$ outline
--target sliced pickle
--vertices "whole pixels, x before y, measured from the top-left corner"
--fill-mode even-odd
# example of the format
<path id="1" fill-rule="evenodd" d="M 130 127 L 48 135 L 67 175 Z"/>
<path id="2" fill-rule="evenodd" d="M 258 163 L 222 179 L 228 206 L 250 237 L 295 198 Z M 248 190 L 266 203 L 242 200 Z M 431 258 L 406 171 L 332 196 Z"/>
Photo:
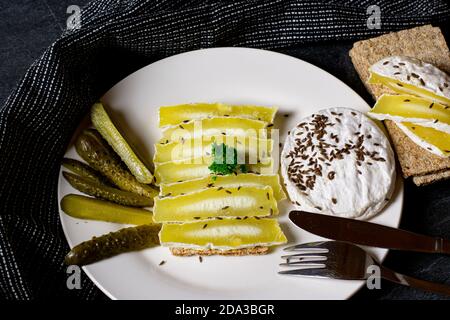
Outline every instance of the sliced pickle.
<path id="1" fill-rule="evenodd" d="M 403 131 L 407 136 L 417 144 L 428 151 L 442 157 L 450 157 L 450 134 L 431 128 L 427 127 L 423 127 L 419 125 L 412 123 L 407 122 L 397 123 L 397 124 Z"/>
<path id="2" fill-rule="evenodd" d="M 158 191 L 151 186 L 141 183 L 132 175 L 118 156 L 109 145 L 102 137 L 98 131 L 94 129 L 86 129 L 78 136 L 75 145 L 77 153 L 92 167 L 100 172 L 111 181 L 119 188 L 123 190 L 133 192 L 147 197 L 152 198 L 158 194 Z"/>
<path id="3" fill-rule="evenodd" d="M 82 177 L 87 178 L 101 184 L 109 185 L 110 186 L 114 186 L 114 184 L 104 176 L 102 176 L 99 172 L 92 168 L 88 165 L 80 161 L 73 159 L 67 158 L 63 158 L 62 163 L 61 161 L 62 166 Z"/>
<path id="4" fill-rule="evenodd" d="M 170 142 L 166 144 L 155 144 L 155 151 L 154 162 L 165 162 L 193 158 L 204 157 L 206 160 L 211 154 L 211 146 L 214 141 L 218 144 L 224 143 L 228 146 L 236 149 L 239 155 L 244 155 L 248 159 L 252 159 L 256 160 L 262 158 L 270 157 L 273 149 L 273 139 L 260 139 L 253 137 L 240 137 L 219 135 L 219 136 L 202 137 L 186 140 L 179 142 Z"/>
<path id="5" fill-rule="evenodd" d="M 68 265 L 86 265 L 126 252 L 141 250 L 159 245 L 159 232 L 162 227 L 158 224 L 146 224 L 122 229 L 102 235 L 98 237 L 94 237 L 90 240 L 85 241 L 75 246 L 71 250 L 66 256 L 64 262 Z"/>
<path id="6" fill-rule="evenodd" d="M 418 124 L 425 127 L 429 127 L 438 130 L 450 133 L 450 107 L 445 106 L 435 102 L 431 102 L 425 99 L 416 97 L 409 95 L 388 95 L 384 94 L 378 99 L 373 109 L 368 114 L 373 118 L 380 120 L 392 120 L 398 122 L 410 122 Z"/>
<path id="7" fill-rule="evenodd" d="M 230 105 L 218 103 L 196 103 L 194 104 L 186 104 L 171 106 L 164 106 L 159 108 L 159 126 L 161 127 L 171 125 L 175 125 L 188 122 L 192 120 L 203 119 L 210 117 L 238 117 L 264 121 L 269 123 L 273 122 L 277 108 L 273 107 L 269 107 L 246 105 Z"/>
<path id="8" fill-rule="evenodd" d="M 278 214 L 277 203 L 271 187 L 235 187 L 231 188 L 215 187 L 210 187 L 189 194 L 162 198 L 158 197 L 154 198 L 155 201 L 153 213 L 155 222 L 177 222 L 203 220 L 219 217 L 234 217 L 257 216 L 261 217 Z"/>
<path id="9" fill-rule="evenodd" d="M 202 136 L 215 136 L 219 135 L 242 136 L 246 137 L 250 136 L 262 138 L 267 138 L 267 130 L 265 130 L 267 123 L 262 121 L 240 118 L 216 117 L 218 118 L 213 118 L 198 120 L 169 127 L 163 130 L 163 136 L 159 143 L 167 143 L 175 141 L 180 141 L 198 138 Z"/>
<path id="10" fill-rule="evenodd" d="M 373 84 L 382 84 L 399 93 L 405 93 L 414 95 L 450 106 L 450 76 L 436 67 L 432 65 L 410 57 L 392 56 L 380 60 L 369 68 L 370 76 L 368 83 Z"/>
<path id="11" fill-rule="evenodd" d="M 153 221 L 152 212 L 144 209 L 125 206 L 102 200 L 74 194 L 70 194 L 63 197 L 61 201 L 61 209 L 67 214 L 75 218 L 97 220 L 117 223 L 138 225 L 152 223 Z"/>
<path id="12" fill-rule="evenodd" d="M 278 201 L 286 198 L 280 182 L 279 176 L 277 174 L 269 175 L 260 175 L 248 173 L 243 174 L 220 176 L 215 177 L 217 178 L 207 177 L 177 183 L 165 184 L 160 184 L 161 191 L 161 195 L 166 196 L 175 196 L 197 191 L 201 189 L 213 187 L 233 188 L 242 187 L 261 187 L 270 186 L 273 191 L 275 199 Z"/>
<path id="13" fill-rule="evenodd" d="M 153 181 L 153 176 L 149 169 L 142 162 L 115 126 L 101 103 L 95 103 L 91 109 L 91 120 L 94 126 L 119 156 L 139 182 L 149 184 Z"/>
<path id="14" fill-rule="evenodd" d="M 161 163 L 155 163 L 155 174 L 156 184 L 178 182 L 205 177 L 213 175 L 208 167 L 210 162 L 206 161 L 202 158 L 196 158 L 194 159 L 190 159 L 178 161 L 173 161 Z M 272 158 L 264 158 L 266 159 L 261 159 L 259 163 L 246 165 L 249 173 L 272 174 L 274 170 Z"/>
<path id="15" fill-rule="evenodd" d="M 123 205 L 127 206 L 140 207 L 148 207 L 153 205 L 153 199 L 148 197 L 142 196 L 133 192 L 125 191 L 112 187 L 103 183 L 98 182 L 82 176 L 63 171 L 62 173 L 64 178 L 68 181 L 71 186 L 80 191 L 86 194 Z"/>
<path id="16" fill-rule="evenodd" d="M 286 236 L 283 233 L 276 219 L 266 219 L 249 218 L 244 220 L 229 219 L 217 220 L 211 220 L 207 222 L 197 222 L 178 224 L 163 224 L 160 234 L 160 239 L 161 245 L 168 247 L 184 247 L 198 249 L 220 249 L 224 250 L 258 246 L 271 246 L 283 244 L 287 242 Z"/>

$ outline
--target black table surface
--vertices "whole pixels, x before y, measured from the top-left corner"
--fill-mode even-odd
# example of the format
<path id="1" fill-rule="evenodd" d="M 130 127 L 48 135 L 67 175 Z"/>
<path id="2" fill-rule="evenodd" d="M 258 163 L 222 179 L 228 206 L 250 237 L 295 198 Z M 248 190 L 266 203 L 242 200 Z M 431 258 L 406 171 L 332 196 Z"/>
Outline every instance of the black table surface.
<path id="1" fill-rule="evenodd" d="M 62 32 L 66 27 L 67 7 L 75 2 L 71 0 L 12 1 L 0 0 L 0 60 L 0 106 L 4 104 L 9 95 L 26 71 L 28 67 Z M 444 236 L 450 239 L 450 180 L 423 187 L 417 187 L 410 181 L 405 181 L 405 191 L 404 208 L 400 227 L 412 231 L 434 236 Z M 348 53 L 352 46 L 352 42 L 328 42 L 323 44 L 305 45 L 277 50 L 309 62 L 327 71 L 343 81 L 351 87 L 365 99 L 369 104 L 373 104 L 373 100 L 366 91 L 351 63 Z M 405 274 L 429 280 L 450 283 L 450 256 L 390 251 L 384 263 L 388 267 Z M 446 299 L 444 297 L 388 283 L 383 281 L 380 290 L 371 290 L 364 288 L 354 295 L 352 299 L 360 300 L 375 299 Z M 87 0 L 77 0 L 75 4 L 82 6 L 88 2 Z M 446 34 L 446 39 L 450 44 L 450 37 Z"/>

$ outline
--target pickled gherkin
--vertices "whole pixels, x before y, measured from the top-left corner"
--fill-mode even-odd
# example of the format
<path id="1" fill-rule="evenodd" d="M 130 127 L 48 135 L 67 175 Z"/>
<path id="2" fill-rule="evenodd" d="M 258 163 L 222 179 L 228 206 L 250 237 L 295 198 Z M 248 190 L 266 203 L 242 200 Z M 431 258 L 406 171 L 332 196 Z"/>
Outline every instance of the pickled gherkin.
<path id="1" fill-rule="evenodd" d="M 213 187 L 182 195 L 173 197 L 155 198 L 154 212 L 154 222 L 178 222 L 202 220 L 219 217 L 224 218 L 254 216 L 265 217 L 263 216 L 278 215 L 277 203 L 271 187 L 234 187 L 230 188 L 217 187 Z"/>
<path id="2" fill-rule="evenodd" d="M 126 224 L 132 224 L 136 225 L 152 223 L 153 221 L 152 212 L 144 209 L 125 206 L 102 200 L 74 194 L 70 194 L 63 197 L 60 204 L 63 212 L 75 218 L 95 220 L 103 221 Z"/>
<path id="3" fill-rule="evenodd" d="M 160 241 L 162 246 L 173 247 L 186 247 L 194 249 L 215 249 L 224 250 L 244 248 L 259 246 L 270 246 L 279 245 L 287 242 L 286 236 L 283 233 L 276 219 L 259 219 L 250 217 L 244 220 L 229 219 L 193 222 L 180 224 L 164 224 L 161 229 L 160 236 Z"/>
<path id="4" fill-rule="evenodd" d="M 62 159 L 62 166 L 76 174 L 82 177 L 92 180 L 101 184 L 105 184 L 111 186 L 113 186 L 112 182 L 95 170 L 88 165 L 80 161 L 73 159 L 67 158 Z"/>
<path id="5" fill-rule="evenodd" d="M 277 108 L 273 107 L 269 107 L 248 105 L 230 105 L 219 103 L 196 103 L 192 104 L 185 104 L 170 106 L 163 106 L 159 108 L 159 126 L 161 127 L 171 125 L 175 125 L 198 119 L 203 119 L 209 117 L 238 117 L 264 121 L 269 123 L 273 122 Z"/>
<path id="6" fill-rule="evenodd" d="M 153 206 L 153 199 L 148 197 L 142 196 L 135 193 L 130 192 L 117 189 L 90 179 L 67 172 L 62 172 L 64 178 L 68 181 L 71 186 L 80 191 L 89 195 L 106 200 L 108 200 L 120 204 L 130 206 L 140 207 Z"/>
<path id="7" fill-rule="evenodd" d="M 139 226 L 125 228 L 98 237 L 94 237 L 90 240 L 81 243 L 75 246 L 66 256 L 64 261 L 68 265 L 77 265 L 81 266 L 90 264 L 122 253 L 141 250 L 159 245 L 159 239 L 158 235 L 161 228 L 160 224 L 147 224 Z"/>
<path id="8" fill-rule="evenodd" d="M 94 126 L 114 150 L 123 161 L 131 172 L 139 182 L 147 184 L 151 183 L 153 179 L 153 175 L 150 171 L 139 158 L 121 134 L 115 126 L 101 103 L 95 103 L 91 109 L 91 120 Z"/>
<path id="9" fill-rule="evenodd" d="M 152 198 L 158 194 L 158 191 L 150 186 L 139 182 L 129 171 L 117 155 L 96 130 L 92 129 L 87 129 L 82 132 L 77 139 L 75 145 L 77 153 L 91 166 L 95 169 L 100 172 L 110 180 L 118 187 L 122 190 L 133 192 L 146 197 Z"/>
<path id="10" fill-rule="evenodd" d="M 273 191 L 275 199 L 279 201 L 286 198 L 280 182 L 279 176 L 277 174 L 267 175 L 260 175 L 249 173 L 235 175 L 217 176 L 215 178 L 209 177 L 200 178 L 177 183 L 163 184 L 160 185 L 161 190 L 160 194 L 164 196 L 176 196 L 185 193 L 194 192 L 205 188 L 216 187 L 230 188 L 247 187 L 261 187 L 270 186 Z"/>

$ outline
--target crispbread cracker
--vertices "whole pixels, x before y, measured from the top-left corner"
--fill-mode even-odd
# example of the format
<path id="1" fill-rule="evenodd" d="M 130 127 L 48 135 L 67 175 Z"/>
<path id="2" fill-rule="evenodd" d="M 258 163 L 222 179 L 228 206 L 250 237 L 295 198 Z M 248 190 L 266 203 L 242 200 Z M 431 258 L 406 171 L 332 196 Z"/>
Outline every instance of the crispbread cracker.
<path id="1" fill-rule="evenodd" d="M 226 250 L 208 249 L 201 249 L 179 248 L 170 248 L 171 253 L 176 256 L 188 256 L 199 255 L 203 256 L 220 255 L 234 256 L 253 255 L 260 255 L 267 254 L 270 248 L 263 246 L 256 246 L 256 247 L 237 249 Z"/>
<path id="2" fill-rule="evenodd" d="M 446 170 L 441 172 L 425 175 L 417 176 L 412 177 L 414 183 L 418 186 L 424 186 L 440 180 L 450 179 L 450 170 Z"/>
<path id="3" fill-rule="evenodd" d="M 376 99 L 384 93 L 395 93 L 389 89 L 381 85 L 367 83 L 369 76 L 369 67 L 376 62 L 387 56 L 398 55 L 413 57 L 432 64 L 450 74 L 450 53 L 444 38 L 439 28 L 426 25 L 411 29 L 387 34 L 374 38 L 357 42 L 353 46 L 349 53 L 354 66 L 367 89 Z M 393 122 L 385 121 L 386 126 L 390 134 L 401 165 L 404 177 L 417 176 L 413 181 L 418 185 L 427 184 L 450 177 L 450 159 L 437 156 L 418 146 L 408 137 Z"/>
<path id="4" fill-rule="evenodd" d="M 397 153 L 399 161 L 402 167 L 404 177 L 427 175 L 431 173 L 439 172 L 450 168 L 450 158 L 443 158 L 425 150 L 421 147 L 410 140 L 398 126 L 393 122 L 386 119 L 385 124 L 389 132 Z M 409 167 L 412 163 L 413 167 Z"/>

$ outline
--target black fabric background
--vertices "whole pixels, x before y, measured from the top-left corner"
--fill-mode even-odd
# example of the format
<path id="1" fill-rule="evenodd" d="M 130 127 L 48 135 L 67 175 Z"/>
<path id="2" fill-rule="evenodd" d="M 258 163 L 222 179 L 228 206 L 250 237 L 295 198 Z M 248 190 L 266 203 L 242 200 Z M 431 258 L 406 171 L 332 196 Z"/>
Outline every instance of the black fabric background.
<path id="1" fill-rule="evenodd" d="M 115 83 L 130 73 L 147 64 L 173 54 L 195 49 L 216 46 L 241 46 L 271 49 L 299 57 L 315 64 L 336 75 L 357 90 L 368 102 L 372 103 L 355 73 L 346 55 L 353 41 L 383 33 L 432 22 L 446 29 L 450 11 L 445 1 L 375 1 L 232 1 L 122 1 L 98 0 L 90 3 L 83 10 L 80 30 L 66 32 L 35 61 L 0 110 L 0 294 L 3 299 L 22 299 L 56 297 L 70 297 L 84 299 L 105 298 L 85 276 L 81 290 L 67 290 L 65 268 L 61 261 L 68 248 L 59 223 L 56 194 L 59 163 L 72 134 L 92 103 Z M 428 234 L 450 237 L 450 194 L 448 181 L 419 189 L 407 182 L 405 205 L 402 227 Z M 450 261 L 449 257 L 391 252 L 385 263 L 401 272 L 433 280 L 449 283 Z M 359 293 L 355 298 L 443 298 L 435 295 L 383 283 L 383 290 Z M 382 9 L 382 30 L 369 30 L 366 26 L 366 7 L 377 3 Z M 5 33 L 9 25 L 3 21 L 0 25 Z M 0 7 L 2 11 L 9 7 L 2 0 Z"/>

